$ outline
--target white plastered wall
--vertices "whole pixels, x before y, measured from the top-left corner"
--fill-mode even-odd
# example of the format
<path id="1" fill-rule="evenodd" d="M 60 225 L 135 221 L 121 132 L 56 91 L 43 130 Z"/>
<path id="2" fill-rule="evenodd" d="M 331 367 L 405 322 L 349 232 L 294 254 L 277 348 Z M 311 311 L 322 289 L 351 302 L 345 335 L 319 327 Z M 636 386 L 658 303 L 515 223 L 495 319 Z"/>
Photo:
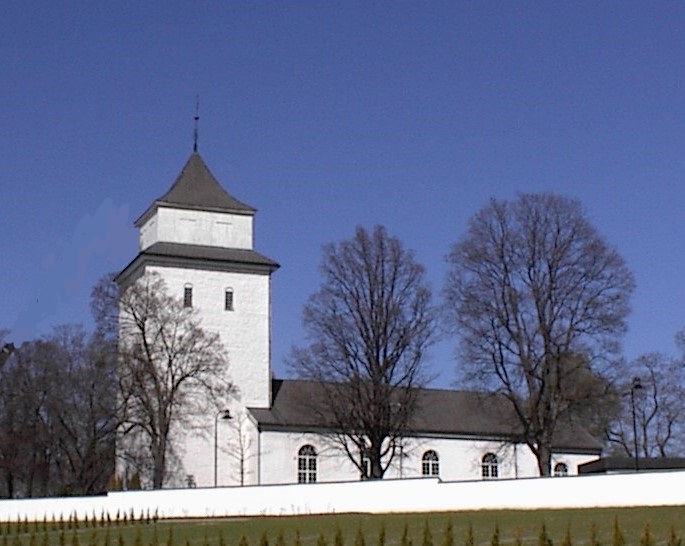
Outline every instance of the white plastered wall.
<path id="1" fill-rule="evenodd" d="M 481 463 L 483 455 L 490 453 L 497 455 L 499 479 L 534 477 L 538 475 L 536 459 L 528 447 L 521 444 L 504 444 L 500 442 L 451 438 L 408 438 L 403 443 L 403 457 L 397 455 L 384 476 L 389 479 L 421 477 L 422 457 L 427 450 L 435 450 L 439 458 L 439 479 L 450 481 L 463 480 L 481 480 Z M 359 479 L 359 470 L 335 445 L 331 439 L 315 433 L 265 431 L 260 434 L 260 480 L 261 485 L 292 483 L 297 482 L 297 458 L 299 449 L 305 445 L 312 445 L 317 453 L 317 482 L 353 481 Z M 558 453 L 553 458 L 553 463 L 562 462 L 567 464 L 570 475 L 577 474 L 577 465 L 597 459 L 596 455 L 583 455 Z"/>
<path id="2" fill-rule="evenodd" d="M 167 242 L 213 246 L 226 248 L 253 249 L 253 216 L 163 207 L 159 207 L 154 215 L 140 228 L 140 249 L 142 250 L 157 242 Z"/>

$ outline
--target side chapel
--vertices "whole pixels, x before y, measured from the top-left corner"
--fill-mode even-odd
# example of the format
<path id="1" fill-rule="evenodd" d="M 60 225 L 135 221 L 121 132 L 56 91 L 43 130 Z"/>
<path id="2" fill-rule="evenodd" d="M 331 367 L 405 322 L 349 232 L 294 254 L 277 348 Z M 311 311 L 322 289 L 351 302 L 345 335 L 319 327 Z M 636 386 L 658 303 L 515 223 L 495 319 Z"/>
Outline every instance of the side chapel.
<path id="1" fill-rule="evenodd" d="M 196 429 L 177 431 L 181 438 L 177 466 L 167 480 L 166 487 L 199 487 L 343 481 L 359 480 L 359 470 L 326 438 L 324 426 L 303 402 L 314 395 L 318 385 L 305 381 L 273 378 L 271 367 L 271 277 L 280 264 L 254 250 L 253 228 L 256 210 L 230 195 L 212 174 L 196 149 L 169 190 L 152 203 L 134 223 L 140 231 L 140 246 L 138 254 L 116 278 L 123 290 L 143 274 L 158 273 L 165 281 L 169 291 L 187 306 L 197 307 L 203 328 L 218 332 L 229 356 L 226 371 L 237 390 L 226 411 L 206 416 Z M 517 440 L 518 425 L 506 400 L 492 396 L 485 402 L 479 393 L 425 388 L 420 394 L 420 409 L 412 424 L 412 433 L 386 473 L 386 478 L 438 477 L 445 481 L 530 477 L 538 475 L 536 459 L 526 445 Z M 560 431 L 555 440 L 552 468 L 555 476 L 576 474 L 579 465 L 599 458 L 602 445 L 583 430 L 571 427 Z M 132 469 L 119 466 L 118 473 L 125 483 L 131 477 Z"/>

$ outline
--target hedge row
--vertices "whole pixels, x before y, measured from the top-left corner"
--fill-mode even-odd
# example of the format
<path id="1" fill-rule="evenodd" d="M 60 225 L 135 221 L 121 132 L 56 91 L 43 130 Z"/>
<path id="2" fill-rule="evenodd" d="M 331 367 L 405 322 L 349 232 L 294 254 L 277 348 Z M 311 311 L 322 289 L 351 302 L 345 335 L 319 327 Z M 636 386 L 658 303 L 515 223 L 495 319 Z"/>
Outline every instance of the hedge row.
<path id="1" fill-rule="evenodd" d="M 58 521 L 38 523 L 19 522 L 6 524 L 2 529 L 1 546 L 181 546 L 185 545 L 218 546 L 303 546 L 303 540 L 298 529 L 288 540 L 281 529 L 273 538 L 263 532 L 258 544 L 250 544 L 246 535 L 242 534 L 235 545 L 228 544 L 221 529 L 211 537 L 206 534 L 199 538 L 177 540 L 173 533 L 177 525 L 169 524 L 163 536 L 158 533 L 157 518 L 149 516 L 131 520 L 128 516 L 111 520 L 78 520 L 70 518 L 66 521 Z M 499 546 L 507 544 L 515 546 L 556 546 L 544 523 L 540 527 L 537 538 L 524 540 L 519 534 L 507 538 L 501 537 L 499 527 L 495 525 L 488 543 L 475 543 L 473 526 L 469 525 L 463 537 L 455 537 L 452 522 L 448 520 L 439 538 L 435 538 L 428 522 L 424 523 L 418 545 L 413 541 L 406 523 L 400 537 L 389 540 L 383 525 L 375 536 L 370 537 L 359 527 L 351 538 L 353 546 Z M 616 518 L 613 525 L 611 542 L 602 543 L 598 537 L 597 525 L 591 524 L 586 539 L 575 542 L 569 528 L 557 546 L 626 546 L 627 540 Z M 684 546 L 671 525 L 668 536 L 658 540 L 647 523 L 640 537 L 631 537 L 630 543 L 642 546 Z M 341 528 L 337 527 L 331 538 L 321 532 L 315 540 L 315 546 L 343 546 L 351 544 Z M 122 526 L 126 523 L 143 523 L 148 525 Z"/>

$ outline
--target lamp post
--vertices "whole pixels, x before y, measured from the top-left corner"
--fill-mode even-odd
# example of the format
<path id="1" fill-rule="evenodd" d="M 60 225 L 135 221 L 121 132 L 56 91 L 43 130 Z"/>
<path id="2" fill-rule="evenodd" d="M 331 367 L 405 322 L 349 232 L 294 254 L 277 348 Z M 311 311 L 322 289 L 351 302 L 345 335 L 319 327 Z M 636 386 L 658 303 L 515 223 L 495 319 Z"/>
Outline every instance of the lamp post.
<path id="1" fill-rule="evenodd" d="M 639 471 L 639 455 L 638 450 L 637 427 L 636 413 L 635 402 L 635 391 L 643 388 L 639 377 L 634 377 L 631 384 L 631 391 L 630 389 L 632 412 L 633 425 L 634 441 L 634 448 L 635 470 L 636 472 Z"/>
<path id="2" fill-rule="evenodd" d="M 214 487 L 217 487 L 217 466 L 218 444 L 218 423 L 220 416 L 222 420 L 227 420 L 231 419 L 231 415 L 229 409 L 224 409 L 217 412 L 215 416 L 214 439 Z"/>

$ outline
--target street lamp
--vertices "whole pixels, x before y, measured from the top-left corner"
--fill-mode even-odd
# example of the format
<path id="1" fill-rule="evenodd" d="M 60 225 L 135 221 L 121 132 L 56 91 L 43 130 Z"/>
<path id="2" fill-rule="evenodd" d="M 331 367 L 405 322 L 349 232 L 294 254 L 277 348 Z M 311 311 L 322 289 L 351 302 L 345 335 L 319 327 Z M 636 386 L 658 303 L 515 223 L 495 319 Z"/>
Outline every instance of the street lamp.
<path id="1" fill-rule="evenodd" d="M 227 420 L 231 419 L 231 415 L 229 409 L 224 409 L 217 412 L 215 416 L 214 439 L 214 487 L 217 487 L 217 466 L 218 444 L 218 422 L 220 417 L 223 420 Z"/>
<path id="2" fill-rule="evenodd" d="M 634 448 L 635 470 L 636 472 L 639 471 L 639 455 L 638 450 L 637 427 L 636 415 L 635 402 L 635 391 L 643 388 L 639 377 L 634 377 L 631 384 L 631 391 L 630 389 L 632 412 L 633 425 L 634 441 Z"/>

